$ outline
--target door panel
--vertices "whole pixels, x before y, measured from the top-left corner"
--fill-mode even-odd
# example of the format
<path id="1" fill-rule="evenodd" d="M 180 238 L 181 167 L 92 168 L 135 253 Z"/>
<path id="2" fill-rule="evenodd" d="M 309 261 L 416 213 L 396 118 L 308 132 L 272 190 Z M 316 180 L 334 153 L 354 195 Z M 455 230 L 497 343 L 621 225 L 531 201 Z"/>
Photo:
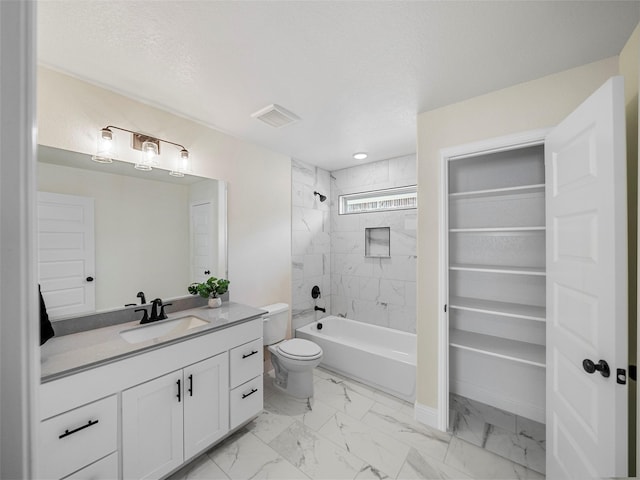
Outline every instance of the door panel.
<path id="1" fill-rule="evenodd" d="M 547 477 L 552 478 L 577 478 L 627 476 L 627 386 L 616 384 L 616 368 L 627 368 L 627 248 L 625 127 L 622 77 L 614 77 L 607 82 L 549 134 L 544 145 L 547 180 L 546 198 L 547 242 Z M 607 379 L 597 371 L 589 375 L 581 364 L 587 358 L 597 363 L 602 358 L 609 363 L 612 373 Z"/>
<path id="2" fill-rule="evenodd" d="M 86 279 L 95 277 L 94 203 L 93 198 L 42 192 L 38 192 L 38 255 L 39 281 L 49 316 L 55 318 L 67 315 L 93 312 L 95 308 L 95 283 Z"/>

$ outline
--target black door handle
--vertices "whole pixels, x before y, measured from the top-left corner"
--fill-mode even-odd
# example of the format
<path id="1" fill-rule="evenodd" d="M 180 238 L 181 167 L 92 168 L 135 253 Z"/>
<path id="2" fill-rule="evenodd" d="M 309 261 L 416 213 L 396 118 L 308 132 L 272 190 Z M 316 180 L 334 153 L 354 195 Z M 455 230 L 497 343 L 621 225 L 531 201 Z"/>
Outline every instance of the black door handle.
<path id="1" fill-rule="evenodd" d="M 599 371 L 603 377 L 610 377 L 610 369 L 608 363 L 604 360 L 600 360 L 596 365 L 592 360 L 588 359 L 583 359 L 583 367 L 586 372 L 590 374 L 594 373 L 595 371 Z"/>
<path id="2" fill-rule="evenodd" d="M 209 275 L 210 274 L 210 270 L 205 270 L 204 273 L 205 275 Z"/>
<path id="3" fill-rule="evenodd" d="M 86 277 L 86 281 L 89 282 L 93 282 L 94 280 L 95 279 L 91 276 L 87 276 L 89 277 Z"/>
<path id="4" fill-rule="evenodd" d="M 177 395 L 178 402 L 181 402 L 181 381 L 179 378 L 176 383 L 177 385 Z"/>

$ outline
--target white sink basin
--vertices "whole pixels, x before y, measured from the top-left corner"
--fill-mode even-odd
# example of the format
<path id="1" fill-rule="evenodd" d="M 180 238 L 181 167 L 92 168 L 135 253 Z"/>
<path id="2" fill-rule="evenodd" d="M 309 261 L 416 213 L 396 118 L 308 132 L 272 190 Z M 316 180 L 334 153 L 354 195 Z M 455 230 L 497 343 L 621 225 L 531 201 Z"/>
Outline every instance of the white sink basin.
<path id="1" fill-rule="evenodd" d="M 179 336 L 179 334 L 191 329 L 199 327 L 207 324 L 210 322 L 194 316 L 186 316 L 178 318 L 160 321 L 154 323 L 146 324 L 133 328 L 119 332 L 121 337 L 130 344 L 134 344 L 154 339 L 158 339 L 169 336 Z"/>

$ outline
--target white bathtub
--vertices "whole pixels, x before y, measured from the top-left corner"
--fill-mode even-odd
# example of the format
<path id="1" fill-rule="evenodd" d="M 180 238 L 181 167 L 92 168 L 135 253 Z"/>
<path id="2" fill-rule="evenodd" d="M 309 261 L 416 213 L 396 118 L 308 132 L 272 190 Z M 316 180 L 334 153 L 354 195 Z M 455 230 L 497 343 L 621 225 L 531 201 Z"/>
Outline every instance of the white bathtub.
<path id="1" fill-rule="evenodd" d="M 329 316 L 318 321 L 297 329 L 296 337 L 310 340 L 318 344 L 323 349 L 323 358 L 320 365 L 328 369 L 354 379 L 407 401 L 413 402 L 415 398 L 416 372 L 416 335 L 335 316 Z M 321 323 L 322 328 L 318 329 Z"/>

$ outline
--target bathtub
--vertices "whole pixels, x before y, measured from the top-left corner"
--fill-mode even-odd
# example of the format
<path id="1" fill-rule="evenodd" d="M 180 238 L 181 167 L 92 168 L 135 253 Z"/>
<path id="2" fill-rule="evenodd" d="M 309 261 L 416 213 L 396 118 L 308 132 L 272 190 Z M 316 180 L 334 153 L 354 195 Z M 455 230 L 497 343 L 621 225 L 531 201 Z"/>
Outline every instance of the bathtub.
<path id="1" fill-rule="evenodd" d="M 318 321 L 297 329 L 295 337 L 307 339 L 316 343 L 324 350 L 321 366 L 410 402 L 415 402 L 416 370 L 416 335 L 409 333 L 335 316 L 328 316 Z M 317 328 L 321 323 L 322 329 Z"/>

